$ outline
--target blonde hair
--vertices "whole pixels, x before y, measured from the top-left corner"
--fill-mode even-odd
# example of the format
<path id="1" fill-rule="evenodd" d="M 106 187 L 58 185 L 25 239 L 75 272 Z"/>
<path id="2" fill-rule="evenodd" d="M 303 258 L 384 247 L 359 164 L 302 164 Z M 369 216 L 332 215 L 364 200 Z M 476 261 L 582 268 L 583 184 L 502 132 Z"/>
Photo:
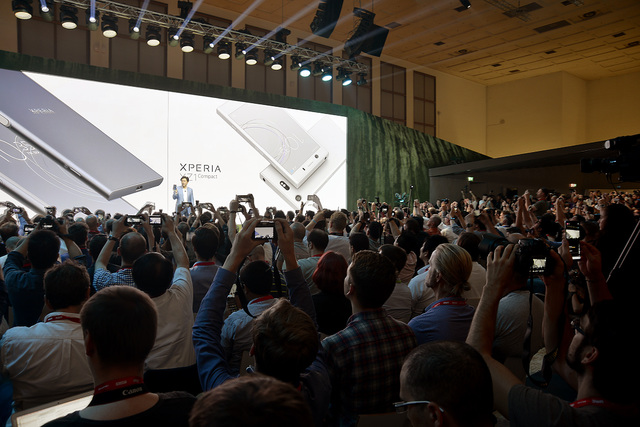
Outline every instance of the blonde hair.
<path id="1" fill-rule="evenodd" d="M 472 268 L 472 259 L 468 252 L 463 248 L 459 246 L 447 243 L 442 243 L 436 248 L 430 259 L 430 268 L 435 268 L 436 272 L 440 274 L 445 285 L 445 289 L 449 294 L 457 296 L 462 296 L 462 292 L 471 289 L 468 281 Z"/>

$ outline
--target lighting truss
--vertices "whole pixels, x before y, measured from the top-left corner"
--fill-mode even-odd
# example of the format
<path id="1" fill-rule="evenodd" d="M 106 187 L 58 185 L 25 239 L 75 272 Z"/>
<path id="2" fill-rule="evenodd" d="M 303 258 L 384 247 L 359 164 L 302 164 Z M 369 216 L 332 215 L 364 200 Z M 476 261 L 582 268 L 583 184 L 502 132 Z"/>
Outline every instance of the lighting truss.
<path id="1" fill-rule="evenodd" d="M 274 51 L 276 56 L 288 55 L 298 57 L 300 61 L 308 63 L 320 61 L 327 66 L 336 68 L 341 67 L 346 70 L 357 73 L 368 73 L 368 67 L 361 63 L 299 46 L 285 43 L 281 41 L 266 39 L 243 32 L 215 26 L 202 22 L 190 20 L 183 29 L 194 35 L 213 38 L 218 44 L 222 42 L 240 43 L 248 46 Z M 139 18 L 141 23 L 169 29 L 174 28 L 180 28 L 186 20 L 179 17 L 160 13 L 123 4 L 110 0 L 95 0 L 95 7 L 103 16 L 109 14 L 126 20 Z M 52 0 L 56 3 L 71 6 L 85 10 L 90 7 L 91 0 Z"/>
<path id="2" fill-rule="evenodd" d="M 514 14 L 514 16 L 526 22 L 530 21 L 531 19 L 530 15 L 525 11 L 520 9 L 520 5 L 518 0 L 518 5 L 514 5 L 505 0 L 483 0 L 486 2 L 504 11 L 505 12 L 509 12 Z"/>

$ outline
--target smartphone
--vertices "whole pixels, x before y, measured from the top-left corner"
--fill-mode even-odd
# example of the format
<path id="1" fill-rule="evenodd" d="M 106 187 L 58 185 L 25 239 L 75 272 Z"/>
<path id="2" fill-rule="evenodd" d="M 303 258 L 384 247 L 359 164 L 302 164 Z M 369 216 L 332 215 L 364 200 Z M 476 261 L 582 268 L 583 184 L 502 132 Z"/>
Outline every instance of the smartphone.
<path id="1" fill-rule="evenodd" d="M 12 213 L 17 214 L 21 214 L 23 211 L 24 210 L 20 207 L 12 207 L 11 210 Z"/>
<path id="2" fill-rule="evenodd" d="M 162 216 L 160 215 L 150 215 L 149 218 L 149 224 L 154 227 L 158 227 L 162 226 Z"/>
<path id="3" fill-rule="evenodd" d="M 24 233 L 24 235 L 27 235 L 37 227 L 33 224 L 25 224 L 23 229 Z"/>
<path id="4" fill-rule="evenodd" d="M 173 191 L 177 191 L 177 186 L 175 183 L 173 186 Z"/>
<path id="5" fill-rule="evenodd" d="M 57 206 L 86 206 L 93 210 L 100 209 L 114 213 L 124 213 L 138 211 L 132 205 L 120 198 L 109 201 L 69 171 L 54 161 L 46 154 L 4 126 L 0 126 L 0 188 L 16 199 L 20 200 L 21 204 L 37 213 L 48 215 L 47 209 Z"/>
<path id="6" fill-rule="evenodd" d="M 572 259 L 576 260 L 580 259 L 580 248 L 581 232 L 580 226 L 578 221 L 565 221 L 565 236 L 569 244 L 569 248 L 572 258 Z"/>
<path id="7" fill-rule="evenodd" d="M 300 187 L 310 176 L 327 158 L 328 152 L 292 118 L 286 110 L 282 108 L 257 104 L 228 101 L 217 108 L 218 114 L 288 180 L 296 187 Z"/>
<path id="8" fill-rule="evenodd" d="M 251 199 L 252 198 L 248 195 L 236 195 L 236 200 L 240 203 L 250 203 Z"/>
<path id="9" fill-rule="evenodd" d="M 275 225 L 274 221 L 260 221 L 257 225 L 252 239 L 257 240 L 271 240 L 275 238 L 276 234 Z"/>
<path id="10" fill-rule="evenodd" d="M 130 215 L 125 219 L 125 224 L 128 226 L 132 226 L 139 225 L 143 222 L 144 218 L 142 215 Z"/>
<path id="11" fill-rule="evenodd" d="M 481 211 L 479 210 L 474 210 L 474 216 L 479 217 L 481 215 Z"/>
<path id="12" fill-rule="evenodd" d="M 47 215 L 55 215 L 56 211 L 56 207 L 54 206 L 47 206 L 44 208 Z"/>
<path id="13" fill-rule="evenodd" d="M 113 199 L 159 185 L 162 181 L 163 177 L 125 149 L 99 129 L 75 111 L 22 72 L 13 70 L 0 69 L 0 124 L 19 135 L 62 167 L 77 177 L 94 190 L 108 200 Z M 104 163 L 118 164 L 119 173 L 113 173 L 113 168 L 99 166 Z M 98 152 L 110 157 L 97 159 Z"/>
<path id="14" fill-rule="evenodd" d="M 332 154 L 322 163 L 308 178 L 301 186 L 297 187 L 274 167 L 270 165 L 260 173 L 260 178 L 287 203 L 294 209 L 299 209 L 301 201 L 311 194 L 317 194 L 331 177 L 333 177 L 340 167 L 346 163 L 346 131 L 342 129 L 329 117 L 323 117 L 309 129 L 308 133 Z M 346 205 L 346 199 L 341 202 Z"/>

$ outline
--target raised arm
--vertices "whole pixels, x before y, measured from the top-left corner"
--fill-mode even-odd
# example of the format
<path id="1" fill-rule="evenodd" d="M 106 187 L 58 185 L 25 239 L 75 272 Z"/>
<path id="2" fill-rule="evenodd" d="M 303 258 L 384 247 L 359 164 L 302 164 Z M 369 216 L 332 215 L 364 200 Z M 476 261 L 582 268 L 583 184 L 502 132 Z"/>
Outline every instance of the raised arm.
<path id="1" fill-rule="evenodd" d="M 163 221 L 162 227 L 162 231 L 167 234 L 171 245 L 171 250 L 177 267 L 189 268 L 189 261 L 188 256 L 180 235 L 175 226 L 174 222 L 169 215 L 163 213 L 162 217 Z"/>
<path id="2" fill-rule="evenodd" d="M 513 283 L 513 273 L 515 261 L 515 245 L 509 245 L 505 247 L 499 247 L 487 257 L 487 282 L 483 289 L 483 293 L 472 322 L 466 342 L 472 346 L 482 355 L 490 370 L 493 382 L 494 398 L 494 405 L 501 414 L 508 418 L 508 395 L 511 388 L 516 385 L 522 383 L 510 370 L 492 357 L 491 352 L 494 339 L 498 306 L 501 297 L 509 291 L 508 286 Z"/>

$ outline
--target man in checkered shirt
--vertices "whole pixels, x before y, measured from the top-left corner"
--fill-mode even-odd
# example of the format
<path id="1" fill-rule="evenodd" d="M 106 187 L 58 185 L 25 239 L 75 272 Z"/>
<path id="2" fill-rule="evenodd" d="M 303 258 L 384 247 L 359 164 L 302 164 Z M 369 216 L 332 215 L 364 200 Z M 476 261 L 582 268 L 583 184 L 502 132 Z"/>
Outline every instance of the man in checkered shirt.
<path id="1" fill-rule="evenodd" d="M 396 272 L 392 262 L 384 256 L 373 251 L 365 250 L 355 254 L 349 267 L 345 281 L 345 294 L 351 302 L 353 313 L 345 329 L 323 340 L 322 345 L 326 352 L 332 381 L 331 424 L 343 426 L 356 425 L 358 414 L 393 412 L 393 402 L 399 401 L 399 376 L 405 356 L 418 344 L 412 330 L 405 324 L 390 317 L 382 307 L 394 289 Z"/>

